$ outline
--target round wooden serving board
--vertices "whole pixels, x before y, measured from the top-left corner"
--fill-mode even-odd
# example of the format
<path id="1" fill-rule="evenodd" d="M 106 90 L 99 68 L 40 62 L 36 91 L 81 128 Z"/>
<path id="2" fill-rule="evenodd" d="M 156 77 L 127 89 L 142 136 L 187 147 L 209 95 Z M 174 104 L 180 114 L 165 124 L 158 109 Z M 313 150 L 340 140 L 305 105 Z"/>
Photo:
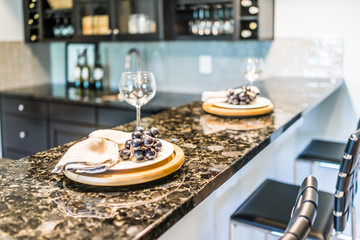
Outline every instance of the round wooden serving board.
<path id="1" fill-rule="evenodd" d="M 209 113 L 221 116 L 230 116 L 234 117 L 239 116 L 239 117 L 244 116 L 244 117 L 249 116 L 256 116 L 265 114 L 271 112 L 273 108 L 273 104 L 271 103 L 267 106 L 259 108 L 247 109 L 236 109 L 224 108 L 218 107 L 210 103 L 208 103 L 204 102 L 202 106 L 203 110 Z"/>
<path id="2" fill-rule="evenodd" d="M 119 186 L 132 185 L 152 181 L 166 176 L 174 172 L 180 168 L 184 162 L 185 157 L 184 153 L 181 148 L 173 144 L 174 150 L 171 156 L 171 160 L 166 163 L 166 164 L 149 169 L 145 169 L 131 172 L 123 172 L 125 173 L 108 171 L 103 173 L 96 174 L 92 174 L 78 173 L 68 171 L 64 171 L 64 174 L 69 178 L 74 181 L 85 184 L 99 186 Z"/>

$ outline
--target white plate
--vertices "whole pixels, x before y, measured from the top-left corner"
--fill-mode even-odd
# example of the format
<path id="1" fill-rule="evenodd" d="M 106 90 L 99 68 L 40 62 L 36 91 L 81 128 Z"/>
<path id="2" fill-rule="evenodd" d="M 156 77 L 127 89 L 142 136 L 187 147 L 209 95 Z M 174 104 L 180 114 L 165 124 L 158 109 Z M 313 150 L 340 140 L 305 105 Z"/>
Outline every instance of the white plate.
<path id="1" fill-rule="evenodd" d="M 246 105 L 238 105 L 230 104 L 226 102 L 222 102 L 214 103 L 213 105 L 217 106 L 217 107 L 233 109 L 251 109 L 264 107 L 268 106 L 271 102 L 269 99 L 262 97 L 257 97 L 255 101 L 253 103 Z"/>
<path id="2" fill-rule="evenodd" d="M 110 170 L 118 171 L 121 170 L 133 170 L 137 168 L 141 168 L 155 164 L 156 164 L 168 158 L 174 152 L 174 148 L 172 144 L 164 140 L 160 139 L 159 140 L 161 141 L 162 145 L 162 150 L 159 152 L 157 157 L 153 160 L 151 160 L 135 161 L 135 158 L 134 158 L 127 160 L 122 160 L 117 164 L 113 166 Z"/>

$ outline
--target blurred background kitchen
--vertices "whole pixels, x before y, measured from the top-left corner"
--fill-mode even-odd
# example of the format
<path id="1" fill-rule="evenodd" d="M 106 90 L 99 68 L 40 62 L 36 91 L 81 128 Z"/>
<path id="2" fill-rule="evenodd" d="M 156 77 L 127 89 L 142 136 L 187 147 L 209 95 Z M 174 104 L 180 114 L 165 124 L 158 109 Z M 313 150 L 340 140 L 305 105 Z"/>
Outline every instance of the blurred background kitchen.
<path id="1" fill-rule="evenodd" d="M 33 27 L 38 21 L 32 22 L 33 29 L 24 31 L 24 24 L 30 19 L 24 19 L 23 2 L 19 0 L 9 1 L 1 0 L 1 45 L 2 79 L 0 88 L 5 89 L 45 83 L 65 83 L 69 80 L 73 81 L 77 55 L 83 47 L 79 46 L 79 50 L 67 52 L 69 48 L 65 41 L 86 42 L 90 41 L 98 43 L 100 60 L 105 72 L 103 85 L 117 88 L 120 75 L 124 70 L 125 56 L 129 49 L 134 48 L 139 50 L 144 69 L 150 70 L 155 73 L 159 89 L 165 91 L 190 91 L 198 93 L 206 89 L 214 89 L 232 87 L 239 84 L 242 79 L 239 69 L 239 59 L 244 56 L 267 56 L 267 62 L 277 62 L 276 67 L 267 68 L 265 75 L 319 75 L 326 78 L 326 73 L 312 72 L 319 65 L 322 69 L 334 62 L 339 63 L 340 68 L 331 72 L 335 77 L 344 75 L 348 85 L 353 89 L 359 84 L 356 78 L 359 70 L 356 66 L 356 61 L 360 47 L 356 44 L 360 34 L 353 30 L 353 23 L 357 22 L 355 10 L 358 3 L 354 0 L 341 3 L 344 11 L 339 11 L 339 3 L 335 1 L 319 1 L 315 3 L 308 1 L 276 1 L 274 8 L 274 40 L 270 36 L 261 41 L 240 39 L 235 41 L 225 41 L 233 38 L 218 34 L 215 38 L 205 41 L 198 37 L 190 38 L 189 34 L 181 33 L 167 41 L 160 41 L 165 38 L 160 32 L 158 20 L 149 20 L 154 27 L 148 31 L 156 30 L 156 33 L 147 33 L 141 38 L 128 37 L 137 28 L 131 29 L 131 18 L 137 18 L 139 14 L 128 14 L 126 33 L 122 33 L 112 25 L 111 21 L 105 19 L 106 24 L 101 27 L 101 20 L 96 20 L 98 25 L 88 27 L 86 23 L 89 12 L 96 15 L 99 11 L 101 16 L 110 16 L 110 5 L 96 6 L 80 5 L 81 9 L 73 10 L 79 12 L 79 20 L 84 27 L 78 30 L 81 37 L 69 30 L 64 36 L 58 35 L 56 28 L 77 24 L 72 17 L 72 10 L 51 11 L 51 4 L 39 19 L 48 17 L 45 22 L 50 22 L 46 33 L 41 33 L 40 27 Z M 88 51 L 89 63 L 93 69 L 95 60 L 95 46 Z M 350 92 L 354 104 L 358 106 L 360 101 L 354 92 Z M 309 62 L 306 56 L 313 56 L 316 61 Z M 327 58 L 329 62 L 319 61 L 317 57 Z M 156 7 L 160 1 L 148 1 Z M 115 31 L 110 38 L 106 31 Z M 152 18 L 151 9 L 146 18 Z M 339 59 L 333 56 L 334 52 L 339 54 Z M 345 66 L 341 64 L 343 54 Z M 182 10 L 175 10 L 180 15 Z M 24 43 L 26 37 L 29 43 Z M 188 12 L 194 11 L 191 7 Z M 31 40 L 37 43 L 30 44 Z"/>
<path id="2" fill-rule="evenodd" d="M 357 13 L 360 3 L 355 0 L 348 0 L 340 2 L 334 0 L 304 1 L 296 0 L 292 1 L 280 0 L 275 1 L 273 6 L 260 6 L 251 10 L 252 1 L 241 1 L 247 11 L 256 17 L 244 16 L 242 28 L 232 22 L 224 23 L 236 13 L 234 9 L 229 12 L 226 8 L 232 7 L 231 0 L 220 5 L 212 1 L 188 1 L 184 0 L 172 1 L 146 1 L 138 0 L 132 5 L 127 1 L 74 1 L 43 1 L 0 0 L 0 22 L 2 30 L 0 34 L 1 90 L 45 84 L 76 84 L 76 67 L 79 62 L 83 65 L 86 59 L 89 70 L 89 79 L 93 80 L 95 62 L 99 63 L 103 71 L 102 86 L 117 91 L 121 72 L 125 71 L 125 57 L 128 51 L 133 48 L 137 49 L 141 55 L 142 69 L 154 71 L 159 91 L 200 93 L 205 90 L 217 90 L 237 86 L 245 82 L 239 69 L 241 58 L 247 56 L 263 57 L 267 60 L 262 78 L 273 76 L 327 77 L 344 78 L 347 88 L 343 88 L 341 95 L 333 106 L 335 114 L 347 112 L 349 116 L 358 116 L 360 107 L 360 95 L 356 93 L 360 86 L 358 60 L 360 52 L 360 33 L 354 29 L 354 24 L 360 21 L 360 17 Z M 340 128 L 333 129 L 331 125 L 346 126 L 347 121 L 352 123 L 356 117 L 342 118 L 332 116 L 328 128 L 332 129 L 331 138 L 346 139 L 347 132 Z M 196 26 L 198 19 L 211 19 L 214 27 L 218 19 L 222 19 L 222 29 L 212 27 L 207 31 L 205 26 Z M 136 66 L 136 59 L 132 58 L 132 69 Z"/>
<path id="3" fill-rule="evenodd" d="M 125 67 L 127 53 L 135 48 L 140 56 L 142 69 L 152 71 L 156 79 L 158 92 L 170 92 L 200 94 L 205 90 L 219 90 L 238 86 L 246 82 L 241 72 L 240 65 L 242 57 L 261 57 L 265 59 L 265 68 L 261 78 L 264 82 L 275 77 L 331 78 L 343 78 L 346 84 L 331 99 L 324 102 L 304 119 L 300 119 L 279 144 L 292 142 L 292 148 L 280 153 L 268 153 L 268 157 L 294 159 L 312 136 L 342 141 L 353 131 L 360 114 L 360 83 L 359 79 L 360 32 L 355 28 L 360 21 L 360 1 L 354 0 L 337 1 L 333 0 L 274 0 L 243 0 L 239 1 L 191 0 L 104 0 L 94 1 L 76 0 L 72 1 L 36 0 L 0 0 L 0 91 L 46 84 L 68 86 L 70 90 L 89 88 L 109 89 L 111 93 L 117 93 L 121 72 L 128 71 Z M 137 59 L 132 53 L 130 71 L 139 68 Z M 282 173 L 278 175 L 281 180 L 291 179 L 291 173 Z M 239 12 L 241 7 L 234 7 L 237 1 L 247 12 Z M 319 183 L 330 187 L 329 191 L 333 191 L 333 183 Z M 236 15 L 243 16 L 237 21 L 233 20 Z M 320 128 L 313 122 L 323 122 Z M 316 85 L 308 85 L 309 88 L 320 87 Z M 96 122 L 91 129 L 99 127 Z M 47 116 L 44 125 L 48 127 Z M 80 127 L 84 123 L 75 123 Z"/>

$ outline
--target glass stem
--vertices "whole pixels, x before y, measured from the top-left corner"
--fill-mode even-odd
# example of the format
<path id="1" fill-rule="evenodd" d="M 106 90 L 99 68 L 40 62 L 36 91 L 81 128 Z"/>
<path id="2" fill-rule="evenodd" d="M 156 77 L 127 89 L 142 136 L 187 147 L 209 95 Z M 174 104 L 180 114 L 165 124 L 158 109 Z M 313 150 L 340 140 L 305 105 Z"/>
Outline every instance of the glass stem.
<path id="1" fill-rule="evenodd" d="M 137 127 L 140 127 L 140 115 L 141 111 L 140 110 L 140 106 L 136 106 L 136 117 Z"/>

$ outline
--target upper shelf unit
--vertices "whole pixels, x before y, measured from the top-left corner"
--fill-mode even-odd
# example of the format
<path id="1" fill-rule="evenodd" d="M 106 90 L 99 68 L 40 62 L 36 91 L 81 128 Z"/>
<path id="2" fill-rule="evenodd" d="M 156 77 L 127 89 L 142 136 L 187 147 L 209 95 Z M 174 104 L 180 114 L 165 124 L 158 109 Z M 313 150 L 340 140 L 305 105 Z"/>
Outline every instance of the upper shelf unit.
<path id="1" fill-rule="evenodd" d="M 182 39 L 227 40 L 252 39 L 264 40 L 273 39 L 274 7 L 274 0 L 177 0 L 173 1 L 168 1 L 166 7 L 171 10 L 165 12 L 169 24 L 166 24 L 166 34 L 167 39 L 171 39 L 178 40 Z"/>
<path id="2" fill-rule="evenodd" d="M 111 41 L 132 40 L 159 40 L 163 39 L 163 11 L 162 0 L 23 0 L 24 7 L 25 31 L 25 38 L 27 42 L 46 41 L 51 41 L 86 42 Z"/>
<path id="3" fill-rule="evenodd" d="M 273 38 L 273 18 L 274 0 L 23 0 L 24 7 L 25 37 L 26 42 L 50 41 L 85 42 L 114 41 L 193 40 L 199 39 L 210 40 L 227 40 L 256 39 L 265 40 Z"/>

